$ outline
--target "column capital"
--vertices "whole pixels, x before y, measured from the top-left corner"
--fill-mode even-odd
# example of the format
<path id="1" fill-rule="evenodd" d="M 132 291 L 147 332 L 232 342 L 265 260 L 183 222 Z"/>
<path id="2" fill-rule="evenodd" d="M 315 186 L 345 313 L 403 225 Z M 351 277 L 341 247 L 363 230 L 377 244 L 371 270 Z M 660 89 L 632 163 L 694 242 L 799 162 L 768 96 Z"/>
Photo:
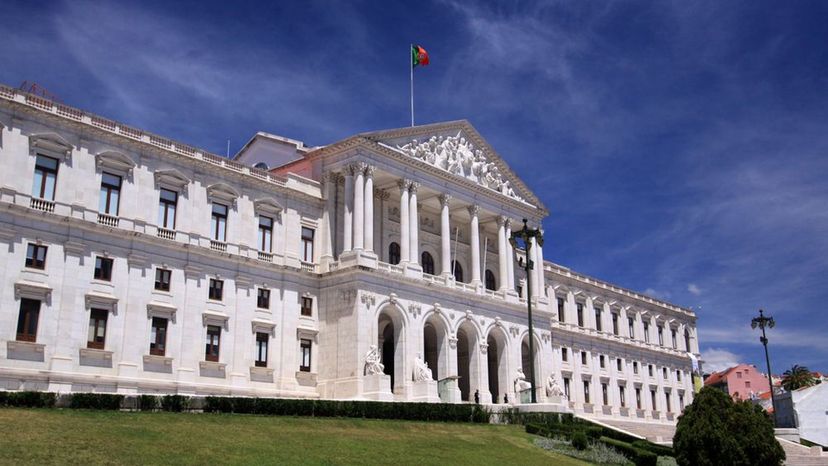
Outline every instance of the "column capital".
<path id="1" fill-rule="evenodd" d="M 365 164 L 365 170 L 364 168 L 365 176 L 369 178 L 373 178 L 374 173 L 376 169 L 376 165 L 371 165 Z"/>
<path id="2" fill-rule="evenodd" d="M 417 194 L 418 188 L 419 188 L 421 184 L 419 182 L 411 181 L 409 187 L 411 194 Z"/>
<path id="3" fill-rule="evenodd" d="M 501 215 L 496 218 L 498 227 L 505 227 L 508 221 L 508 218 L 505 216 Z"/>
<path id="4" fill-rule="evenodd" d="M 411 180 L 407 179 L 398 179 L 397 182 L 401 192 L 407 192 L 412 182 Z"/>
<path id="5" fill-rule="evenodd" d="M 390 199 L 390 195 L 387 190 L 383 189 L 377 189 L 379 190 L 375 190 L 374 196 L 379 199 L 386 200 Z"/>
<path id="6" fill-rule="evenodd" d="M 447 207 L 450 203 L 452 199 L 451 195 L 447 193 L 444 193 L 439 196 L 441 207 Z"/>
<path id="7" fill-rule="evenodd" d="M 367 166 L 366 162 L 354 162 L 349 164 L 347 168 L 347 172 L 351 175 L 355 175 L 364 173 Z"/>
<path id="8" fill-rule="evenodd" d="M 473 216 L 478 216 L 480 208 L 479 205 L 471 205 L 467 207 L 469 214 Z"/>
<path id="9" fill-rule="evenodd" d="M 512 219 L 510 218 L 506 218 L 505 221 L 505 226 L 507 229 L 511 229 L 512 225 Z"/>

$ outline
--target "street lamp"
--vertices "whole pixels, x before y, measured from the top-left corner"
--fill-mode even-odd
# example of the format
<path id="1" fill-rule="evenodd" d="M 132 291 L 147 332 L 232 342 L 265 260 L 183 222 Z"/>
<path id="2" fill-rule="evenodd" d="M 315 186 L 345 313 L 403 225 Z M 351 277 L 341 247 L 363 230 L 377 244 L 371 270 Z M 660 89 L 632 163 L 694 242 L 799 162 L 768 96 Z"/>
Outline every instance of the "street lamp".
<path id="1" fill-rule="evenodd" d="M 534 336 L 532 310 L 532 295 L 531 280 L 529 275 L 534 266 L 534 261 L 530 260 L 531 240 L 534 238 L 539 247 L 543 247 L 543 237 L 542 232 L 538 229 L 529 229 L 527 223 L 527 219 L 523 218 L 523 227 L 520 231 L 513 231 L 509 240 L 511 246 L 516 251 L 519 245 L 518 240 L 522 240 L 526 257 L 526 261 L 519 260 L 520 266 L 524 268 L 527 278 L 527 297 L 529 340 L 530 374 L 529 374 L 531 389 L 531 403 L 536 403 L 534 351 Z"/>
<path id="2" fill-rule="evenodd" d="M 763 331 L 759 341 L 763 344 L 765 352 L 767 368 L 768 373 L 767 374 L 769 385 L 771 400 L 774 413 L 773 419 L 775 425 L 777 412 L 773 389 L 771 370 L 768 350 L 767 346 L 768 342 L 766 335 L 765 328 L 772 328 L 775 326 L 775 322 L 773 318 L 769 316 L 765 317 L 762 308 L 759 311 L 759 316 L 752 319 L 751 324 L 751 328 L 754 329 L 758 326 Z"/>

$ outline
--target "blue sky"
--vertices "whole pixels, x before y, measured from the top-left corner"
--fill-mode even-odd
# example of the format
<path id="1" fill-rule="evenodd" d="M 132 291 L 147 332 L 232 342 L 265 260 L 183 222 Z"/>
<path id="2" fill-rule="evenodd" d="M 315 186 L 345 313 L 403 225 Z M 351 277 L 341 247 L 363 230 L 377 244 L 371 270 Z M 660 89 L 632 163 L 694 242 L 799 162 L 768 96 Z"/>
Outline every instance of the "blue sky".
<path id="1" fill-rule="evenodd" d="M 438 2 L 276 2 L 272 6 L 227 2 L 5 2 L 0 22 L 3 40 L 0 82 L 16 86 L 25 80 L 37 82 L 69 104 L 223 154 L 228 137 L 234 152 L 256 131 L 263 130 L 321 145 L 364 131 L 408 125 L 408 43 L 420 43 L 430 52 L 431 66 L 416 70 L 417 122 L 424 123 L 465 118 L 472 122 L 553 212 L 546 222 L 546 258 L 579 271 L 698 310 L 702 352 L 710 369 L 745 361 L 764 368 L 762 348 L 748 323 L 762 306 L 779 322 L 770 334 L 772 362 L 777 373 L 796 363 L 828 372 L 828 98 L 828 2 L 698 2 L 683 0 L 672 2 L 510 2 L 502 4 Z"/>

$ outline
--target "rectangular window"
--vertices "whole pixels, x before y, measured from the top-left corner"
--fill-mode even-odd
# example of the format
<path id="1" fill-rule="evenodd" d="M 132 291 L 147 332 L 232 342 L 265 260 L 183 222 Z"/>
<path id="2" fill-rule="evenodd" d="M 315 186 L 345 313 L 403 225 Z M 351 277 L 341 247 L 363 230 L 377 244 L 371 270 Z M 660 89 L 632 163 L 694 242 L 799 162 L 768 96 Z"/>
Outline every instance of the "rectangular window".
<path id="1" fill-rule="evenodd" d="M 156 268 L 155 279 L 155 284 L 154 289 L 161 291 L 170 291 L 171 279 L 171 270 L 160 268 Z"/>
<path id="2" fill-rule="evenodd" d="M 633 363 L 633 370 L 634 374 L 638 374 L 639 372 L 639 368 L 638 363 L 639 362 L 635 361 Z"/>
<path id="3" fill-rule="evenodd" d="M 654 390 L 650 390 L 651 398 L 651 403 L 653 411 L 658 409 L 657 404 L 656 395 L 656 391 Z"/>
<path id="4" fill-rule="evenodd" d="M 619 385 L 619 393 L 620 403 L 621 407 L 626 407 L 625 394 L 625 386 L 621 385 Z"/>
<path id="5" fill-rule="evenodd" d="M 622 371 L 623 363 L 621 358 L 618 358 L 616 359 L 617 363 L 617 371 Z"/>
<path id="6" fill-rule="evenodd" d="M 679 394 L 679 405 L 680 411 L 683 411 L 684 407 L 684 398 L 683 394 Z"/>
<path id="7" fill-rule="evenodd" d="M 216 279 L 209 279 L 209 299 L 219 301 L 223 300 L 223 281 Z"/>
<path id="8" fill-rule="evenodd" d="M 584 402 L 588 404 L 589 402 L 590 404 L 590 382 L 588 381 L 584 381 L 583 383 L 584 397 Z"/>
<path id="9" fill-rule="evenodd" d="M 54 200 L 57 173 L 59 163 L 57 159 L 40 155 L 37 155 L 32 192 L 32 196 L 36 198 L 52 201 Z"/>
<path id="10" fill-rule="evenodd" d="M 646 343 L 649 343 L 650 341 L 649 328 L 649 324 L 646 322 L 644 322 L 643 327 L 644 335 L 644 339 Z"/>
<path id="11" fill-rule="evenodd" d="M 742 373 L 737 371 L 736 374 L 737 379 L 741 379 L 742 377 Z"/>
<path id="12" fill-rule="evenodd" d="M 568 400 L 569 398 L 570 400 L 570 380 L 567 376 L 563 378 L 564 388 L 564 393 Z"/>
<path id="13" fill-rule="evenodd" d="M 567 360 L 568 362 L 568 349 L 566 348 L 561 348 L 562 361 L 566 362 Z"/>
<path id="14" fill-rule="evenodd" d="M 745 384 L 745 388 L 751 388 L 751 384 L 750 381 L 746 381 Z"/>
<path id="15" fill-rule="evenodd" d="M 653 377 L 654 375 L 654 369 L 652 364 L 649 364 L 648 367 L 648 373 L 650 377 Z"/>
<path id="16" fill-rule="evenodd" d="M 669 392 L 665 392 L 665 397 L 666 411 L 669 412 L 667 413 L 672 412 L 671 403 L 671 397 Z"/>
<path id="17" fill-rule="evenodd" d="M 312 316 L 313 310 L 313 298 L 309 297 L 301 297 L 301 316 Z"/>
<path id="18" fill-rule="evenodd" d="M 664 367 L 662 371 L 663 379 L 666 380 L 668 379 L 668 371 L 666 367 Z"/>
<path id="19" fill-rule="evenodd" d="M 685 350 L 689 352 L 691 351 L 690 341 L 690 337 L 689 332 L 685 330 L 684 336 L 685 346 Z"/>
<path id="20" fill-rule="evenodd" d="M 617 313 L 612 313 L 612 330 L 614 335 L 619 335 L 619 330 L 618 319 L 619 317 Z"/>
<path id="21" fill-rule="evenodd" d="M 600 355 L 599 358 L 599 363 L 601 369 L 605 368 L 605 357 L 604 355 Z"/>
<path id="22" fill-rule="evenodd" d="M 641 410 L 642 408 L 641 388 L 635 388 L 636 403 L 637 409 Z"/>
<path id="23" fill-rule="evenodd" d="M 579 328 L 584 326 L 583 305 L 582 303 L 576 303 L 577 320 Z"/>
<path id="24" fill-rule="evenodd" d="M 565 321 L 565 310 L 564 306 L 565 302 L 564 299 L 559 297 L 558 299 L 557 297 L 557 305 L 558 321 L 562 323 L 566 322 Z"/>
<path id="25" fill-rule="evenodd" d="M 258 290 L 257 303 L 257 307 L 263 309 L 269 309 L 270 297 L 270 290 L 265 288 L 259 288 Z"/>
<path id="26" fill-rule="evenodd" d="M 105 214 L 118 217 L 120 194 L 122 180 L 120 176 L 115 175 L 103 172 L 99 199 L 99 212 Z"/>
<path id="27" fill-rule="evenodd" d="M 311 356 L 312 344 L 311 340 L 305 339 L 301 339 L 300 344 L 301 356 L 300 371 L 305 372 L 311 372 Z"/>
<path id="28" fill-rule="evenodd" d="M 38 269 L 45 269 L 45 262 L 47 251 L 47 246 L 29 243 L 27 248 L 27 252 L 25 264 L 26 267 Z"/>
<path id="29" fill-rule="evenodd" d="M 174 230 L 176 225 L 176 216 L 178 193 L 174 191 L 162 188 L 160 190 L 159 205 L 158 226 L 170 230 Z"/>
<path id="30" fill-rule="evenodd" d="M 256 352 L 255 367 L 267 367 L 268 355 L 268 350 L 269 334 L 262 332 L 256 332 Z"/>
<path id="31" fill-rule="evenodd" d="M 259 215 L 258 242 L 258 247 L 260 251 L 267 252 L 272 252 L 272 242 L 273 222 L 273 218 Z"/>
<path id="32" fill-rule="evenodd" d="M 94 275 L 94 279 L 106 281 L 111 281 L 113 264 L 113 259 L 104 257 L 97 256 L 95 263 Z"/>
<path id="33" fill-rule="evenodd" d="M 312 228 L 302 227 L 301 237 L 303 258 L 301 259 L 305 262 L 314 262 L 314 236 L 315 232 Z"/>
<path id="34" fill-rule="evenodd" d="M 157 317 L 152 317 L 150 345 L 150 355 L 165 356 L 168 319 Z"/>
<path id="35" fill-rule="evenodd" d="M 87 348 L 94 349 L 104 349 L 106 334 L 106 326 L 109 311 L 102 309 L 96 309 L 92 308 L 90 312 L 90 318 L 89 323 Z"/>
<path id="36" fill-rule="evenodd" d="M 208 325 L 206 334 L 205 359 L 206 361 L 219 362 L 220 349 L 221 327 L 213 325 Z"/>
<path id="37" fill-rule="evenodd" d="M 597 331 L 601 332 L 602 330 L 602 311 L 599 307 L 594 309 L 595 315 L 595 327 Z"/>
<path id="38" fill-rule="evenodd" d="M 658 343 L 660 346 L 664 346 L 663 330 L 663 326 L 660 325 L 657 327 Z"/>
<path id="39" fill-rule="evenodd" d="M 20 305 L 17 329 L 16 341 L 36 342 L 36 337 L 41 301 L 32 299 L 22 298 Z"/>
<path id="40" fill-rule="evenodd" d="M 676 370 L 676 378 L 678 382 L 681 382 L 682 376 L 682 372 L 680 370 Z"/>
<path id="41" fill-rule="evenodd" d="M 227 206 L 217 203 L 212 203 L 212 212 L 211 235 L 212 239 L 217 241 L 224 242 L 226 241 L 226 232 L 228 208 Z"/>
<path id="42" fill-rule="evenodd" d="M 671 328 L 671 335 L 672 347 L 673 349 L 677 349 L 677 334 L 676 329 L 672 328 Z"/>
<path id="43" fill-rule="evenodd" d="M 587 363 L 587 353 L 584 351 L 581 352 L 581 357 L 582 365 L 586 365 Z"/>
<path id="44" fill-rule="evenodd" d="M 634 324 L 634 320 L 632 317 L 628 317 L 628 327 L 629 337 L 634 340 L 635 336 Z"/>
<path id="45" fill-rule="evenodd" d="M 605 406 L 609 405 L 609 402 L 608 387 L 606 383 L 602 383 L 602 397 L 603 405 Z"/>

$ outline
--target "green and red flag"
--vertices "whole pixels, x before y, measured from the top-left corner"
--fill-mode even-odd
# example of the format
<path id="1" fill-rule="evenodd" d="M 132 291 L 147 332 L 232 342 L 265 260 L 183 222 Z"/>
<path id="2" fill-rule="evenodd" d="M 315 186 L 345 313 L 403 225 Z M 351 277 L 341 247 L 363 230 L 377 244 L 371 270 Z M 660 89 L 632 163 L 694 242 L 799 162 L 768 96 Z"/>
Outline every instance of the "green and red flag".
<path id="1" fill-rule="evenodd" d="M 422 47 L 418 45 L 412 45 L 411 53 L 412 55 L 412 68 L 419 66 L 425 66 L 429 64 L 429 57 L 427 51 Z"/>

